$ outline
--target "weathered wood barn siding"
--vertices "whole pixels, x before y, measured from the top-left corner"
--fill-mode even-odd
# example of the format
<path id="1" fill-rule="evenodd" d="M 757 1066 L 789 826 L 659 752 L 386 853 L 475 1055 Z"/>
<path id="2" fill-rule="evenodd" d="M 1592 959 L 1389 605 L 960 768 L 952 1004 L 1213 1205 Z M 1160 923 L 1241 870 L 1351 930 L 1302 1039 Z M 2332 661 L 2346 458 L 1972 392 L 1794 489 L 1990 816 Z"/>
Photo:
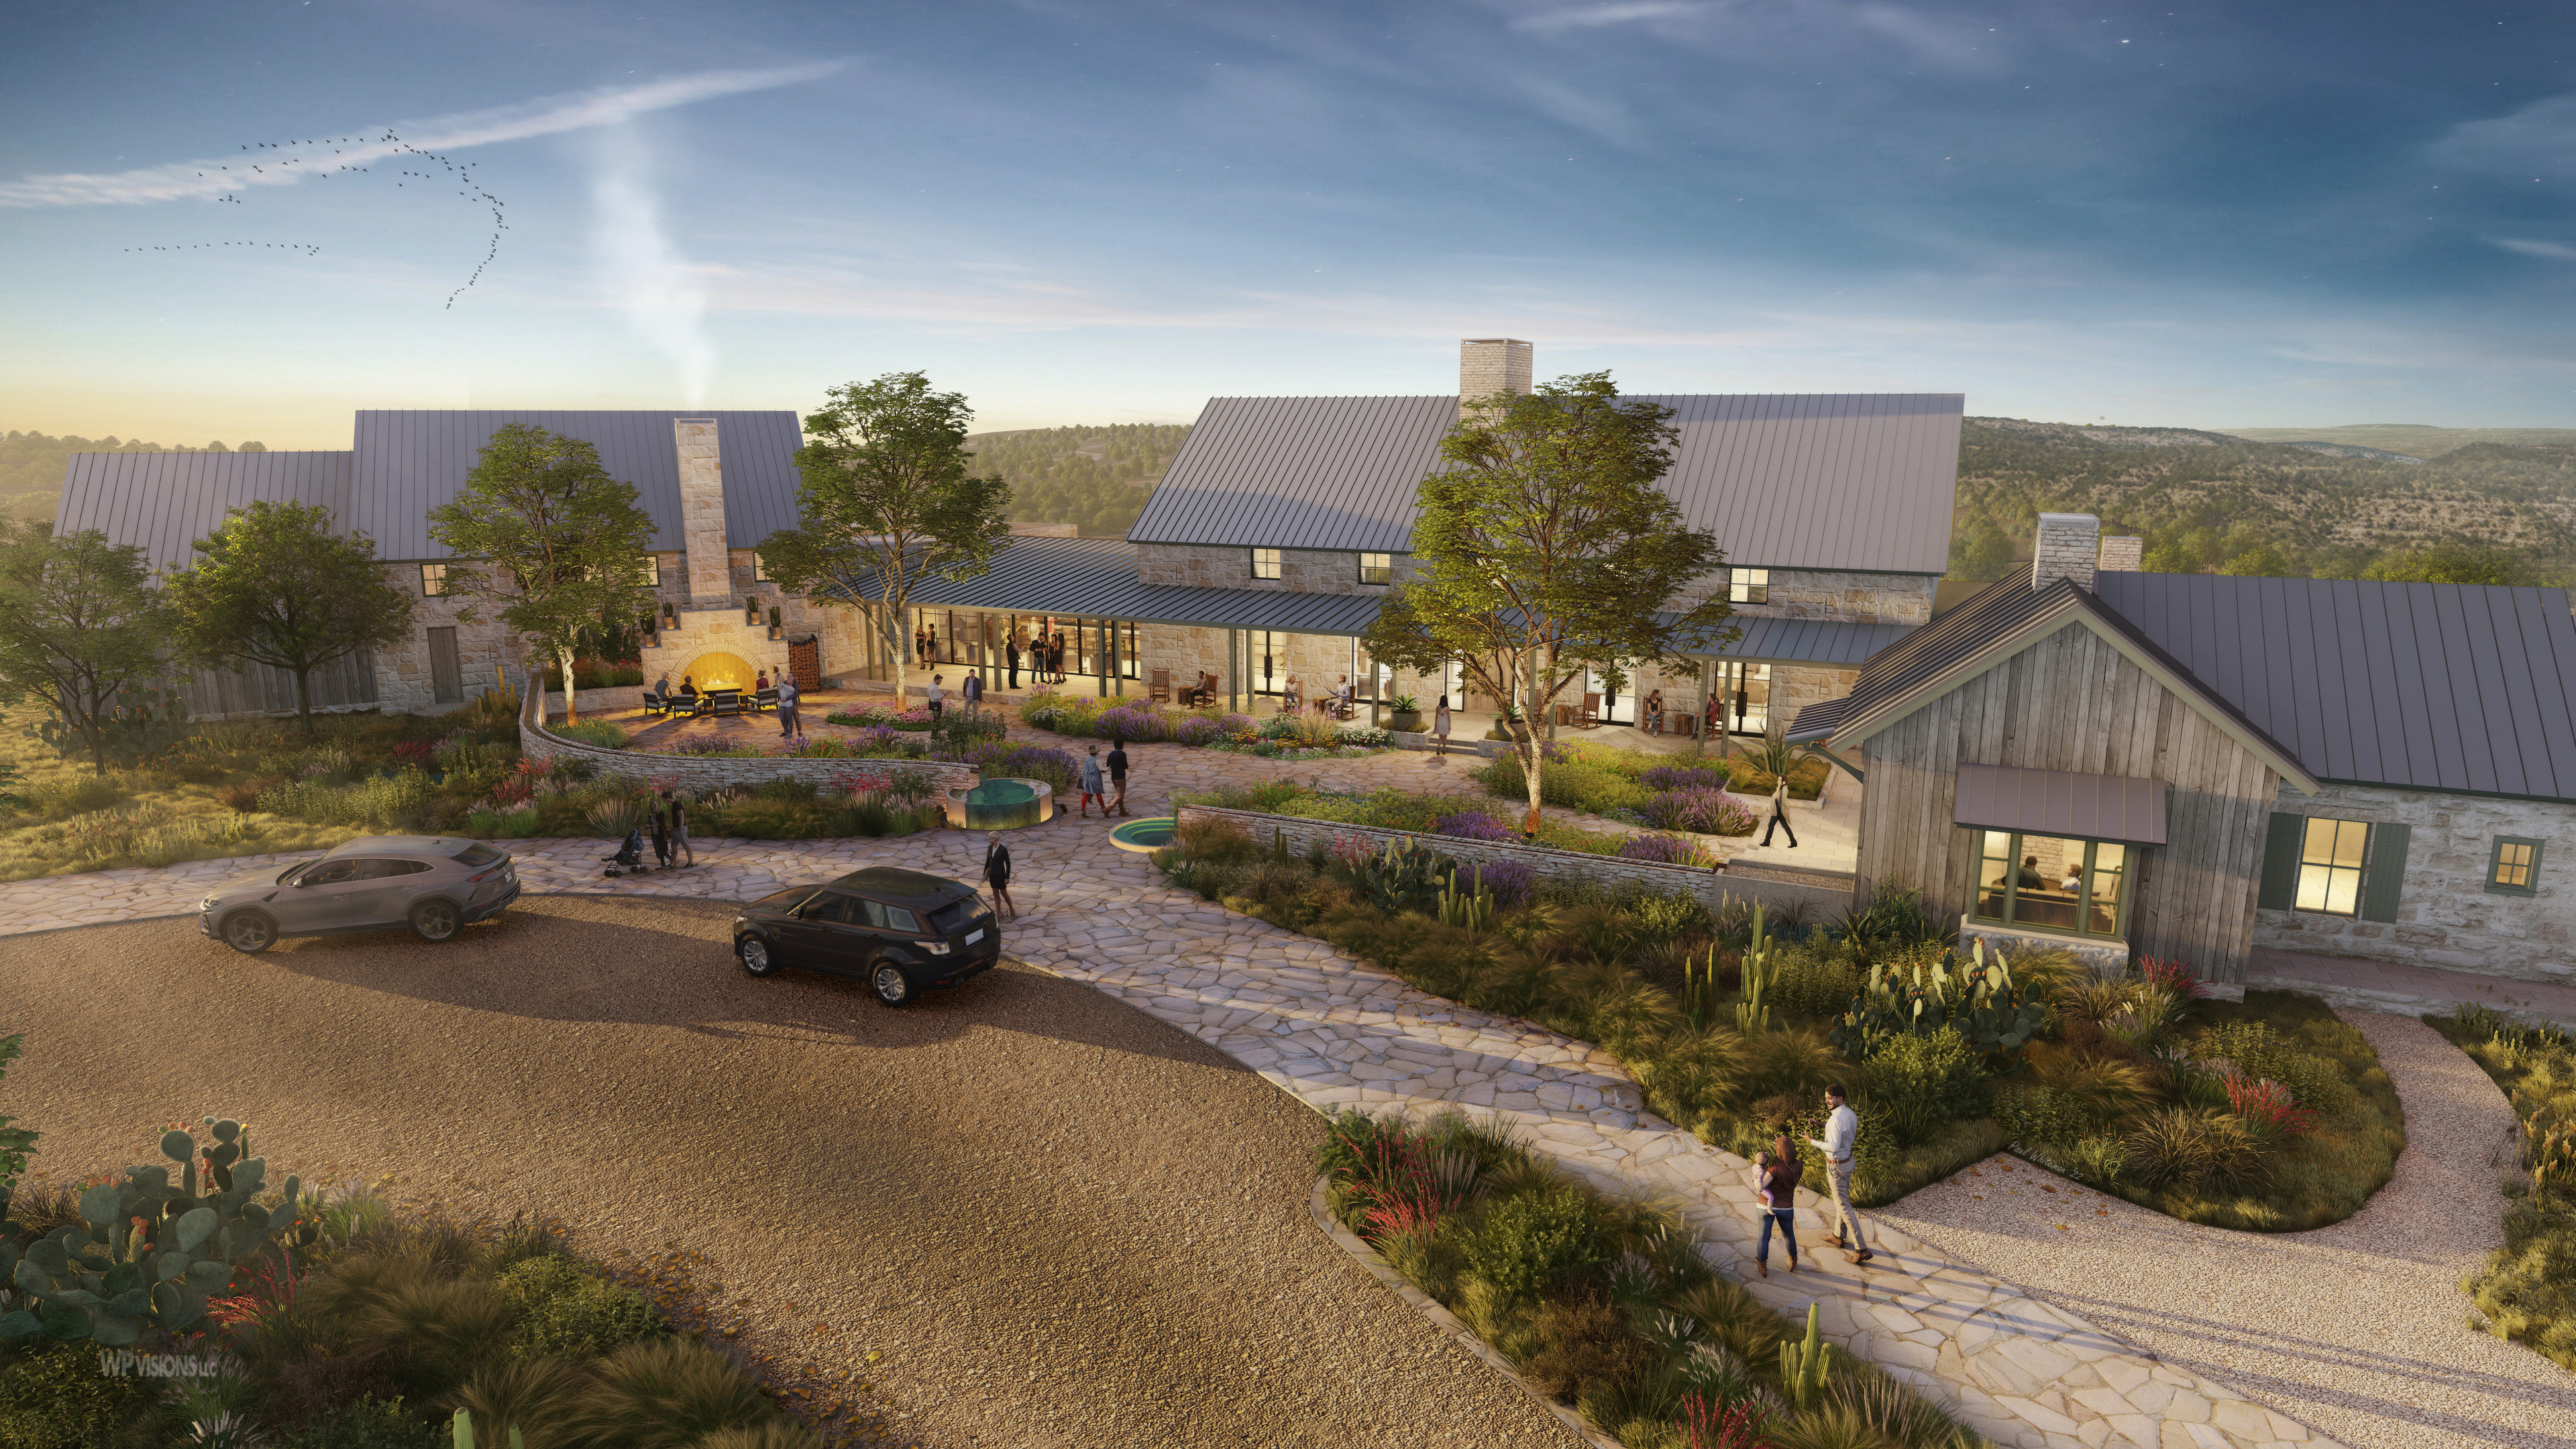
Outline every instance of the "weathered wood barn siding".
<path id="1" fill-rule="evenodd" d="M 239 670 L 207 670 L 177 680 L 180 694 L 193 718 L 206 719 L 295 712 L 297 707 L 295 679 L 289 671 L 252 663 Z M 316 710 L 375 709 L 378 703 L 378 688 L 373 655 L 361 649 L 316 669 L 308 677 L 311 705 Z"/>
<path id="2" fill-rule="evenodd" d="M 1891 877 L 1921 886 L 1926 906 L 1954 921 L 1970 906 L 1975 834 L 1954 825 L 1955 771 L 1967 763 L 2161 779 L 2170 783 L 2167 846 L 2140 851 L 2131 889 L 2129 942 L 2136 952 L 2191 961 L 2211 981 L 2240 982 L 2249 953 L 2265 826 L 2280 781 L 2268 766 L 2088 628 L 2074 622 L 1866 741 L 1867 796 L 1858 849 L 1859 878 L 1865 883 Z"/>

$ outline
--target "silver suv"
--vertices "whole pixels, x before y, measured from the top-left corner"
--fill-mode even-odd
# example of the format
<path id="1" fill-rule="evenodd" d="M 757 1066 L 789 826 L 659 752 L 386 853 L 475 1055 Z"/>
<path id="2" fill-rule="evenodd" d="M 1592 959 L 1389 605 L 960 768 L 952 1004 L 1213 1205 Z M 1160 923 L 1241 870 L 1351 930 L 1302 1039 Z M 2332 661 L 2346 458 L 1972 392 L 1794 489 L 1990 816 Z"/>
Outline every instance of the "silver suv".
<path id="1" fill-rule="evenodd" d="M 449 941 L 467 925 L 497 915 L 521 893 L 511 855 L 487 845 L 459 838 L 394 836 L 362 838 L 344 843 L 317 860 L 296 863 L 275 874 L 257 873 L 217 888 L 200 902 L 201 931 L 247 954 L 263 951 L 282 937 L 367 932 L 407 926 L 424 941 Z"/>

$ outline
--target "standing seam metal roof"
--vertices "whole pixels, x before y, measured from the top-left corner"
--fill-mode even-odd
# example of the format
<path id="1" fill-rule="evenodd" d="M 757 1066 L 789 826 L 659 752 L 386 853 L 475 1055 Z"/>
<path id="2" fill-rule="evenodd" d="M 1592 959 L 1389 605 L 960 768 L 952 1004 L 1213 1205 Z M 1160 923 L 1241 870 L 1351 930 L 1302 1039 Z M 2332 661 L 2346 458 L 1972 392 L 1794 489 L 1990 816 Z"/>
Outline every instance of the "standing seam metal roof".
<path id="1" fill-rule="evenodd" d="M 793 411 L 708 411 L 362 410 L 357 413 L 349 525 L 365 529 L 375 538 L 380 558 L 435 560 L 449 555 L 429 538 L 426 513 L 456 497 L 490 436 L 507 423 L 526 423 L 594 444 L 609 475 L 637 487 L 639 504 L 657 524 L 653 550 L 684 551 L 674 420 L 686 418 L 716 419 L 728 542 L 735 548 L 753 548 L 772 532 L 796 525 L 799 477 L 792 456 L 802 444 L 801 421 Z"/>
<path id="2" fill-rule="evenodd" d="M 2320 780 L 2576 801 L 2576 625 L 2564 589 L 2106 572 L 2096 580 L 2101 601 L 2297 756 Z"/>
<path id="3" fill-rule="evenodd" d="M 2146 845 L 2167 845 L 2167 782 L 2144 778 L 1964 763 L 1955 770 L 1954 823 L 1960 826 Z"/>
<path id="4" fill-rule="evenodd" d="M 316 503 L 330 509 L 339 528 L 348 528 L 353 453 L 342 451 L 274 451 L 249 453 L 92 453 L 71 456 L 56 524 L 59 534 L 97 529 L 118 545 L 139 545 L 154 570 L 188 568 L 194 560 L 193 543 L 221 526 L 229 509 L 258 501 Z"/>
<path id="5" fill-rule="evenodd" d="M 1117 539 L 1070 539 L 1017 536 L 996 554 L 989 573 L 960 581 L 935 580 L 915 588 L 910 601 L 914 606 L 1101 618 L 1146 623 L 1258 629 L 1341 636 L 1359 634 L 1375 619 L 1380 601 L 1377 596 L 1146 584 L 1137 581 L 1134 546 Z M 871 599 L 864 580 L 858 598 Z"/>
<path id="6" fill-rule="evenodd" d="M 1714 531 L 1733 566 L 1938 574 L 1946 569 L 1964 396 L 1955 394 L 1855 395 L 1639 395 L 1671 408 L 1681 439 L 1663 483 L 1692 527 Z M 1138 543 L 1373 551 L 1409 551 L 1419 481 L 1438 466 L 1438 444 L 1456 419 L 1458 399 L 1451 397 L 1212 398 L 1128 537 Z"/>

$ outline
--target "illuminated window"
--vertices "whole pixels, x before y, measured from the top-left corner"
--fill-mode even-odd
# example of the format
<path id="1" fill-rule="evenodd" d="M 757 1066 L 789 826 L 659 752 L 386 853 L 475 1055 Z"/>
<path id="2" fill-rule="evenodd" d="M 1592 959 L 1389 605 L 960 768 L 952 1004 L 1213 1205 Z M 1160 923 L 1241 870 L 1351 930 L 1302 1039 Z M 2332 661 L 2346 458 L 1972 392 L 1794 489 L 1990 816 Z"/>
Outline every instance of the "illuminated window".
<path id="1" fill-rule="evenodd" d="M 658 588 L 661 583 L 661 564 L 658 555 L 646 554 L 641 557 L 641 585 L 646 588 Z"/>
<path id="2" fill-rule="evenodd" d="M 2543 841 L 2532 838 L 2500 836 L 2495 838 L 2486 889 L 2490 894 L 2535 895 Z"/>
<path id="3" fill-rule="evenodd" d="M 1282 577 L 1282 552 L 1276 548 L 1254 548 L 1250 551 L 1251 559 L 1251 577 L 1255 579 L 1276 580 Z"/>
<path id="4" fill-rule="evenodd" d="M 1389 584 L 1392 580 L 1392 554 L 1383 552 L 1372 553 L 1364 552 L 1359 555 L 1358 581 L 1364 584 Z"/>
<path id="5" fill-rule="evenodd" d="M 435 597 L 445 595 L 447 565 L 440 563 L 425 563 L 420 566 L 422 594 L 426 597 Z"/>
<path id="6" fill-rule="evenodd" d="M 2367 858 L 2370 827 L 2367 822 L 2312 818 L 2305 824 L 2295 901 L 2296 910 L 2351 916 L 2358 913 L 2364 862 Z"/>
<path id="7" fill-rule="evenodd" d="M 1749 569 L 1737 568 L 1729 570 L 1729 601 L 1733 603 L 1767 604 L 1768 569 Z"/>
<path id="8" fill-rule="evenodd" d="M 2093 936 L 2119 936 L 2123 931 L 2129 845 L 1986 830 L 1981 832 L 1973 915 L 1978 918 L 2028 927 Z"/>

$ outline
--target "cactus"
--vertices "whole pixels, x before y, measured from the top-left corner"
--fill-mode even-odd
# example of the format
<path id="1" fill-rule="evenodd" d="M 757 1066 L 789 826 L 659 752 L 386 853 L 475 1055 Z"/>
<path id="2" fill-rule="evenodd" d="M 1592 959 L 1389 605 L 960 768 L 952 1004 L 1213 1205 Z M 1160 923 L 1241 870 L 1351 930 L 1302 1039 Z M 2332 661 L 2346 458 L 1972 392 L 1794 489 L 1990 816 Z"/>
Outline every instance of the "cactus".
<path id="1" fill-rule="evenodd" d="M 1819 1306 L 1811 1301 L 1804 1338 L 1801 1342 L 1780 1344 L 1780 1378 L 1793 1411 L 1803 1415 L 1819 1403 L 1829 1375 L 1827 1357 L 1820 1333 Z"/>
<path id="2" fill-rule="evenodd" d="M 1749 942 L 1743 957 L 1741 972 L 1745 1000 L 1736 1007 L 1738 1031 L 1743 1037 L 1750 1038 L 1764 1034 L 1769 1028 L 1768 1008 L 1762 997 L 1775 974 L 1767 938 L 1764 907 L 1758 902 L 1754 906 Z"/>
<path id="3" fill-rule="evenodd" d="M 1439 917 L 1444 924 L 1463 927 L 1472 934 L 1480 934 L 1491 922 L 1496 906 L 1491 892 L 1481 887 L 1481 866 L 1464 870 L 1452 870 L 1448 877 L 1448 883 L 1437 896 Z M 1473 888 L 1462 887 L 1462 878 L 1472 880 Z"/>
<path id="4" fill-rule="evenodd" d="M 452 1449 L 477 1449 L 471 1413 L 468 1409 L 458 1408 L 451 1418 L 450 1433 Z M 507 1441 L 510 1449 L 524 1449 L 524 1440 L 520 1428 L 513 1426 L 508 1430 Z"/>
<path id="5" fill-rule="evenodd" d="M 1435 894 L 1446 863 L 1410 836 L 1389 840 L 1380 851 L 1361 860 L 1354 872 L 1378 909 L 1392 914 L 1411 909 Z"/>
<path id="6" fill-rule="evenodd" d="M 1685 956 L 1682 1002 L 1684 1016 L 1693 1030 L 1705 1033 L 1716 1019 L 1716 1007 L 1719 990 L 1716 980 L 1719 948 L 1712 943 L 1704 962 Z"/>
<path id="7" fill-rule="evenodd" d="M 1836 1047 L 1854 1058 L 1864 1057 L 1880 1038 L 1896 1035 L 1924 1035 L 1955 1028 L 1978 1051 L 2010 1057 L 2031 1041 L 2044 1020 L 2045 1006 L 2026 998 L 2012 976 L 2008 961 L 1979 942 L 1973 944 L 1968 965 L 1955 971 L 1949 959 L 1891 971 L 1884 963 L 1874 966 L 1865 985 L 1831 1034 Z"/>
<path id="8" fill-rule="evenodd" d="M 294 1228 L 297 1242 L 311 1243 L 318 1229 L 299 1222 L 300 1181 L 289 1176 L 282 1204 L 271 1209 L 257 1201 L 265 1189 L 265 1162 L 249 1155 L 249 1137 L 238 1121 L 206 1118 L 215 1143 L 202 1151 L 192 1134 L 175 1129 L 163 1135 L 160 1151 L 181 1167 L 181 1186 L 171 1187 L 169 1166 L 128 1167 L 125 1182 L 89 1187 L 77 1201 L 82 1226 L 67 1226 L 22 1247 L 0 1242 L 0 1271 L 25 1304 L 0 1315 L 0 1342 L 43 1335 L 60 1340 L 92 1339 L 106 1347 L 130 1347 L 149 1329 L 176 1335 L 202 1320 L 209 1298 L 231 1287 L 237 1271 L 257 1262 L 278 1235 Z M 209 1193 L 198 1193 L 198 1156 L 206 1161 Z"/>

